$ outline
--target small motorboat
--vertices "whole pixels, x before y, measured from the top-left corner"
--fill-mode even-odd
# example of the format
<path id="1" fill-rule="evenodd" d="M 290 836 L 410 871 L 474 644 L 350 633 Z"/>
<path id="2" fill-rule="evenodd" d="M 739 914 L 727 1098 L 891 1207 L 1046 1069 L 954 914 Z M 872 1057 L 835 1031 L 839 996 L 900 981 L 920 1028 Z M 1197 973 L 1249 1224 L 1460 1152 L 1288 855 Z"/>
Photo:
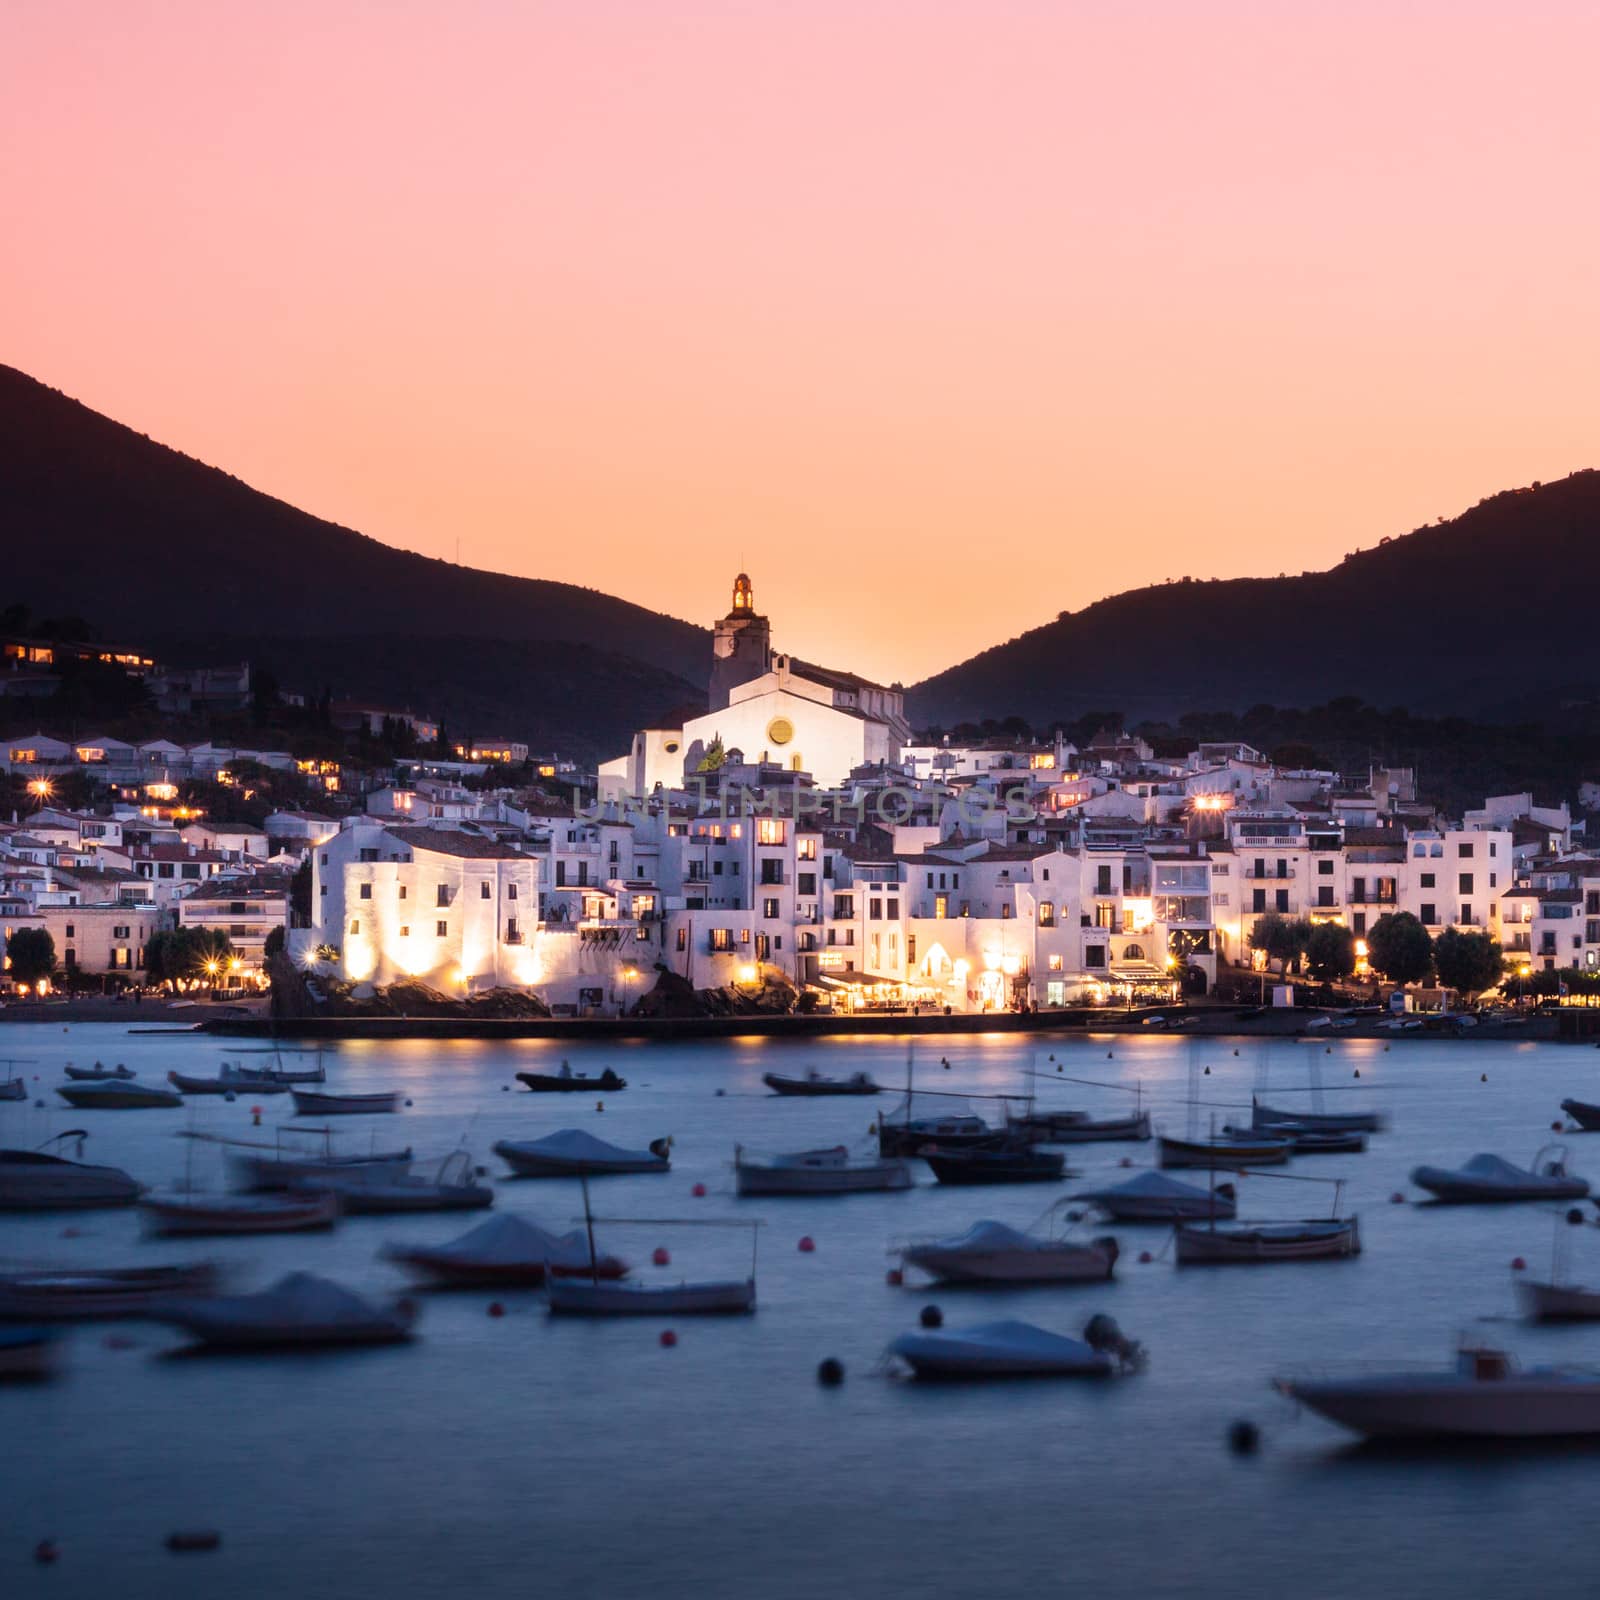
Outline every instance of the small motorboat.
<path id="1" fill-rule="evenodd" d="M 235 1140 L 224 1140 L 229 1164 L 240 1187 L 255 1191 L 287 1190 L 308 1180 L 355 1171 L 384 1170 L 385 1174 L 408 1171 L 414 1156 L 409 1147 L 394 1151 L 372 1151 L 364 1155 L 335 1155 L 331 1130 L 284 1128 L 275 1147 Z M 281 1141 L 321 1134 L 321 1151 L 287 1147 Z"/>
<path id="2" fill-rule="evenodd" d="M 1405 1372 L 1275 1379 L 1273 1387 L 1339 1425 L 1368 1436 L 1382 1438 L 1554 1438 L 1600 1434 L 1600 1370 L 1575 1368 L 1519 1369 L 1507 1353 L 1487 1346 L 1461 1348 L 1454 1368 L 1428 1373 Z"/>
<path id="3" fill-rule="evenodd" d="M 1579 1129 L 1586 1131 L 1600 1131 L 1600 1105 L 1567 1098 L 1560 1102 L 1561 1109 L 1566 1112 Z"/>
<path id="4" fill-rule="evenodd" d="M 49 1146 L 76 1139 L 79 1156 L 88 1133 L 74 1128 L 52 1137 L 38 1150 L 0 1149 L 0 1211 L 20 1211 L 94 1208 L 133 1204 L 143 1191 L 142 1186 L 121 1169 L 84 1163 L 49 1152 Z"/>
<path id="5" fill-rule="evenodd" d="M 1600 1291 L 1554 1282 L 1542 1282 L 1519 1276 L 1515 1281 L 1516 1292 L 1527 1316 L 1533 1321 L 1561 1321 L 1600 1320 Z"/>
<path id="6" fill-rule="evenodd" d="M 1533 1200 L 1576 1199 L 1585 1197 L 1591 1188 L 1587 1181 L 1567 1174 L 1564 1147 L 1550 1144 L 1537 1152 L 1531 1169 L 1523 1169 L 1491 1153 L 1478 1153 L 1459 1170 L 1420 1165 L 1411 1172 L 1411 1181 L 1443 1203 L 1502 1203 Z"/>
<path id="7" fill-rule="evenodd" d="M 74 1081 L 89 1082 L 96 1082 L 113 1080 L 126 1081 L 136 1077 L 136 1073 L 121 1063 L 110 1069 L 97 1061 L 90 1067 L 77 1067 L 68 1062 L 63 1069 L 67 1078 Z"/>
<path id="8" fill-rule="evenodd" d="M 25 1080 L 19 1077 L 13 1077 L 0 1084 L 0 1102 L 22 1102 L 26 1100 L 28 1091 Z"/>
<path id="9" fill-rule="evenodd" d="M 60 1331 L 52 1327 L 22 1327 L 0 1329 L 0 1381 L 23 1382 L 44 1380 L 54 1375 L 61 1338 Z"/>
<path id="10" fill-rule="evenodd" d="M 0 1320 L 30 1322 L 140 1316 L 153 1302 L 173 1294 L 209 1293 L 215 1286 L 219 1275 L 212 1262 L 186 1265 L 123 1269 L 71 1269 L 28 1271 L 0 1275 Z"/>
<path id="11" fill-rule="evenodd" d="M 549 1276 L 580 1276 L 587 1279 L 615 1280 L 626 1276 L 629 1269 L 625 1262 L 608 1255 L 592 1260 L 584 1231 L 578 1229 L 557 1236 L 520 1215 L 501 1213 L 446 1244 L 435 1246 L 416 1244 L 385 1245 L 382 1255 L 445 1287 L 537 1287 Z"/>
<path id="12" fill-rule="evenodd" d="M 214 1095 L 232 1097 L 242 1094 L 267 1096 L 288 1093 L 290 1085 L 264 1078 L 253 1078 L 232 1072 L 225 1065 L 216 1077 L 205 1077 L 168 1070 L 167 1081 L 184 1095 Z"/>
<path id="13" fill-rule="evenodd" d="M 1292 1140 L 1275 1134 L 1235 1134 L 1221 1133 L 1206 1139 L 1189 1140 L 1160 1136 L 1158 1163 L 1163 1168 L 1228 1168 L 1286 1163 L 1292 1152 Z"/>
<path id="14" fill-rule="evenodd" d="M 777 1156 L 765 1161 L 751 1160 L 736 1146 L 735 1167 L 737 1193 L 743 1196 L 815 1195 L 839 1195 L 862 1192 L 909 1189 L 912 1185 L 911 1169 L 904 1159 L 882 1157 L 852 1160 L 846 1146 L 841 1146 Z"/>
<path id="15" fill-rule="evenodd" d="M 670 1147 L 668 1139 L 654 1140 L 646 1151 L 616 1147 L 580 1129 L 564 1129 L 535 1141 L 500 1140 L 492 1147 L 519 1177 L 564 1177 L 663 1172 L 670 1170 Z"/>
<path id="16" fill-rule="evenodd" d="M 834 1096 L 847 1095 L 868 1096 L 882 1093 L 881 1087 L 866 1072 L 858 1072 L 845 1079 L 829 1078 L 812 1071 L 802 1079 L 775 1073 L 764 1073 L 762 1081 L 779 1096 L 796 1097 Z"/>
<path id="17" fill-rule="evenodd" d="M 1366 1149 L 1366 1134 L 1358 1131 L 1316 1128 L 1296 1123 L 1280 1123 L 1272 1125 L 1270 1132 L 1276 1137 L 1283 1137 L 1290 1140 L 1292 1154 L 1301 1155 L 1347 1153 L 1360 1153 Z M 1226 1134 L 1258 1137 L 1258 1130 L 1242 1129 L 1229 1126 L 1224 1129 Z"/>
<path id="18" fill-rule="evenodd" d="M 961 1330 L 924 1330 L 900 1336 L 889 1345 L 887 1354 L 903 1363 L 919 1379 L 969 1379 L 1027 1377 L 1111 1377 L 1117 1369 L 1111 1357 L 1088 1344 L 1016 1319 L 979 1324 Z"/>
<path id="19" fill-rule="evenodd" d="M 1177 1266 L 1346 1258 L 1358 1255 L 1361 1249 L 1357 1217 L 1276 1222 L 1223 1221 L 1217 1222 L 1179 1221 L 1175 1228 L 1175 1257 Z"/>
<path id="20" fill-rule="evenodd" d="M 130 1080 L 108 1079 L 98 1081 L 73 1083 L 57 1087 L 55 1093 L 76 1109 L 167 1109 L 182 1108 L 183 1097 L 172 1089 Z"/>
<path id="21" fill-rule="evenodd" d="M 755 1278 L 658 1286 L 630 1282 L 597 1280 L 588 1274 L 579 1276 L 549 1276 L 547 1287 L 551 1313 L 596 1317 L 742 1314 L 753 1313 L 757 1307 Z"/>
<path id="22" fill-rule="evenodd" d="M 1073 1201 L 1087 1201 L 1112 1220 L 1128 1223 L 1157 1222 L 1166 1223 L 1184 1219 L 1232 1219 L 1236 1212 L 1236 1196 L 1233 1184 L 1224 1182 L 1208 1190 L 1173 1179 L 1158 1171 L 1145 1171 L 1119 1184 L 1072 1195 Z"/>
<path id="23" fill-rule="evenodd" d="M 401 1096 L 398 1091 L 346 1094 L 334 1094 L 311 1089 L 290 1088 L 296 1115 L 348 1115 L 393 1113 L 399 1110 Z"/>
<path id="24" fill-rule="evenodd" d="M 1027 1146 L 1000 1149 L 935 1147 L 924 1151 L 922 1155 L 939 1183 L 954 1185 L 1001 1184 L 1060 1181 L 1065 1175 L 1065 1157 L 1061 1153 Z"/>
<path id="25" fill-rule="evenodd" d="M 378 1307 L 331 1281 L 306 1273 L 291 1273 L 267 1290 L 248 1295 L 170 1299 L 150 1312 L 154 1319 L 181 1329 L 203 1345 L 223 1349 L 305 1348 L 391 1343 L 410 1338 L 413 1315 L 408 1306 Z"/>
<path id="26" fill-rule="evenodd" d="M 483 1209 L 494 1205 L 494 1189 L 477 1180 L 469 1154 L 457 1150 L 445 1158 L 430 1176 L 375 1167 L 310 1178 L 294 1186 L 294 1191 L 327 1192 L 337 1197 L 340 1209 L 348 1215 L 383 1214 Z"/>
<path id="27" fill-rule="evenodd" d="M 264 1194 L 149 1196 L 140 1202 L 146 1231 L 158 1237 L 246 1236 L 311 1231 L 332 1227 L 340 1216 L 340 1201 L 334 1193 L 325 1192 L 309 1194 Z"/>
<path id="28" fill-rule="evenodd" d="M 280 1067 L 248 1067 L 236 1062 L 223 1062 L 220 1073 L 222 1078 L 252 1092 L 270 1092 L 285 1091 L 296 1084 L 315 1084 L 326 1082 L 326 1070 L 319 1062 L 318 1066 L 307 1069 L 288 1069 Z"/>
<path id="29" fill-rule="evenodd" d="M 1330 1132 L 1379 1132 L 1384 1128 L 1384 1114 L 1373 1111 L 1355 1111 L 1338 1113 L 1279 1110 L 1253 1098 L 1251 1128 L 1255 1133 L 1269 1131 L 1281 1125 L 1288 1125 L 1303 1129 Z"/>
<path id="30" fill-rule="evenodd" d="M 901 1250 L 902 1267 L 915 1267 L 943 1284 L 999 1286 L 1100 1281 L 1111 1279 L 1119 1253 L 1116 1240 L 1107 1236 L 1085 1243 L 1027 1233 L 991 1219 L 975 1223 L 966 1234 L 952 1238 L 912 1242 Z"/>
<path id="31" fill-rule="evenodd" d="M 609 1067 L 597 1076 L 573 1075 L 567 1063 L 563 1061 L 561 1071 L 555 1074 L 548 1074 L 520 1071 L 513 1075 L 532 1092 L 617 1092 L 627 1088 L 627 1081 L 618 1075 Z"/>

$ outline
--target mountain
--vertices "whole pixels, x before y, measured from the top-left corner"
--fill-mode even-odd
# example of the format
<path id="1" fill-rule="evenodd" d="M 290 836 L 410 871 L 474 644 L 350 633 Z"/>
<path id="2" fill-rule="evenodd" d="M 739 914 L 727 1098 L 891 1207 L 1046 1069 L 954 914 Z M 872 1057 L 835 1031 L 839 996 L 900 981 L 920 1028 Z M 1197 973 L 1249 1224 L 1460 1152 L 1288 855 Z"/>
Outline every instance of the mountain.
<path id="1" fill-rule="evenodd" d="M 1560 481 L 1497 493 L 1463 514 L 1358 551 L 1330 570 L 1276 578 L 1203 581 L 1185 579 L 1118 594 L 1046 624 L 931 677 L 908 691 L 908 713 L 919 728 L 1019 715 L 1038 725 L 1107 707 L 1133 721 L 1263 705 L 1308 706 L 1346 695 L 1376 704 L 1490 719 L 1538 717 L 1570 701 L 1592 702 L 1600 676 L 1600 641 L 1590 597 L 1600 583 L 1600 472 L 1586 469 Z"/>
<path id="2" fill-rule="evenodd" d="M 711 646 L 708 631 L 587 588 L 478 570 L 410 553 L 308 514 L 121 425 L 12 368 L 0 366 L 0 524 L 9 531 L 0 593 L 39 614 L 89 617 L 105 637 L 125 640 L 174 661 L 249 659 L 269 664 L 285 686 L 381 699 L 439 715 L 462 733 L 522 737 L 536 746 L 589 755 L 619 753 L 634 730 L 686 703 L 702 702 Z"/>

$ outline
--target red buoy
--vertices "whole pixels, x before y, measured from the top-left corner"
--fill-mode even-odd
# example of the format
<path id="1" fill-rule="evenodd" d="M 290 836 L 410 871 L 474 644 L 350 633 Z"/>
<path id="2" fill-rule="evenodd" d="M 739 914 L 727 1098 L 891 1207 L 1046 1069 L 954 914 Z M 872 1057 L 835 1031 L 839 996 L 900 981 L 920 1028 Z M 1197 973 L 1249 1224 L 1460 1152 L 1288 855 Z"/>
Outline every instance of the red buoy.
<path id="1" fill-rule="evenodd" d="M 1512 1259 L 1511 1266 L 1511 1271 L 1518 1272 L 1526 1270 L 1526 1260 L 1519 1256 Z"/>
<path id="2" fill-rule="evenodd" d="M 502 1318 L 505 1314 L 505 1307 L 500 1301 L 494 1301 L 489 1303 L 486 1309 L 487 1315 L 492 1318 Z"/>
<path id="3" fill-rule="evenodd" d="M 677 1334 L 672 1330 L 668 1329 L 661 1332 L 658 1340 L 662 1348 L 676 1348 L 677 1340 Z"/>
<path id="4" fill-rule="evenodd" d="M 813 1253 L 816 1247 L 813 1238 L 808 1235 L 800 1238 L 798 1242 L 798 1249 L 800 1253 Z"/>
<path id="5" fill-rule="evenodd" d="M 1131 1168 L 1133 1164 L 1131 1157 L 1123 1156 L 1119 1162 L 1119 1168 Z"/>
<path id="6" fill-rule="evenodd" d="M 652 1263 L 658 1267 L 667 1267 L 670 1263 L 670 1254 L 666 1247 L 656 1247 L 652 1254 Z"/>
<path id="7" fill-rule="evenodd" d="M 59 1557 L 59 1548 L 55 1540 L 46 1538 L 36 1544 L 33 1554 L 36 1562 L 42 1564 L 53 1564 Z"/>
<path id="8" fill-rule="evenodd" d="M 1399 1191 L 1393 1191 L 1390 1198 L 1392 1204 L 1401 1204 L 1405 1203 L 1405 1195 Z"/>
<path id="9" fill-rule="evenodd" d="M 897 1268 L 888 1270 L 886 1274 L 886 1283 L 892 1287 L 898 1287 L 903 1285 L 904 1279 L 903 1271 Z"/>
<path id="10" fill-rule="evenodd" d="M 1138 1259 L 1141 1264 L 1150 1264 L 1153 1260 L 1152 1254 L 1148 1249 L 1140 1253 Z"/>
<path id="11" fill-rule="evenodd" d="M 1557 1132 L 1563 1131 L 1563 1124 L 1558 1120 L 1551 1122 L 1551 1130 Z"/>
<path id="12" fill-rule="evenodd" d="M 706 1195 L 706 1187 L 704 1183 L 700 1182 L 696 1182 L 691 1191 L 693 1197 L 702 1198 Z"/>

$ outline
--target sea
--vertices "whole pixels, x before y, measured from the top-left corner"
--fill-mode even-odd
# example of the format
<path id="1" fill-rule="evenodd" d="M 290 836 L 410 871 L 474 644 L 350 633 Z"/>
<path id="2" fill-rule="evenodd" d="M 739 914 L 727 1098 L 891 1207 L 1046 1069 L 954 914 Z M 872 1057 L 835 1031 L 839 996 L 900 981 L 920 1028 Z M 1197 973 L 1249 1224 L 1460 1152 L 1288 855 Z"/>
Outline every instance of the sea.
<path id="1" fill-rule="evenodd" d="M 1552 1133 L 1566 1095 L 1600 1101 L 1600 1053 L 1562 1044 L 1189 1039 L 1096 1034 L 686 1042 L 345 1042 L 325 1053 L 329 1090 L 399 1090 L 396 1115 L 339 1118 L 339 1145 L 350 1150 L 466 1148 L 496 1179 L 496 1205 L 563 1232 L 583 1215 L 576 1181 L 511 1180 L 490 1149 L 570 1126 L 633 1148 L 669 1135 L 671 1174 L 608 1178 L 590 1185 L 602 1248 L 648 1279 L 743 1276 L 756 1249 L 759 1311 L 748 1319 L 552 1320 L 537 1292 L 422 1294 L 415 1341 L 401 1346 L 320 1354 L 177 1356 L 182 1336 L 146 1322 L 76 1325 L 53 1383 L 0 1389 L 0 1596 L 358 1600 L 358 1597 L 1449 1596 L 1594 1595 L 1600 1561 L 1591 1547 L 1600 1446 L 1379 1450 L 1297 1410 L 1270 1387 L 1275 1374 L 1351 1365 L 1448 1365 L 1463 1335 L 1504 1345 L 1524 1362 L 1600 1362 L 1600 1326 L 1533 1327 L 1516 1320 L 1513 1260 L 1600 1286 L 1600 1229 L 1535 1204 L 1487 1208 L 1429 1206 L 1407 1175 L 1417 1163 L 1458 1165 L 1480 1150 L 1523 1163 L 1561 1137 L 1573 1169 L 1600 1184 L 1600 1138 Z M 1154 1143 L 1072 1146 L 1061 1186 L 944 1188 L 922 1166 L 910 1192 L 832 1198 L 739 1200 L 730 1168 L 736 1146 L 772 1153 L 843 1144 L 863 1150 L 908 1076 L 985 1114 L 1032 1088 L 1040 1106 L 1124 1114 L 1138 1098 L 1171 1133 L 1248 1119 L 1252 1093 L 1300 1107 L 1379 1108 L 1390 1118 L 1366 1153 L 1296 1159 L 1293 1178 L 1341 1180 L 1344 1211 L 1360 1213 L 1364 1254 L 1350 1261 L 1176 1269 L 1168 1232 L 1083 1221 L 1084 1236 L 1114 1232 L 1123 1248 L 1114 1282 L 993 1292 L 893 1285 L 898 1241 L 959 1233 L 983 1217 L 1032 1226 L 1052 1203 L 1154 1162 Z M 187 1132 L 276 1143 L 295 1119 L 286 1098 L 193 1099 L 181 1111 L 75 1112 L 56 1099 L 65 1063 L 124 1062 L 143 1078 L 213 1073 L 245 1045 L 196 1035 L 129 1034 L 121 1025 L 10 1025 L 0 1035 L 31 1089 L 29 1104 L 0 1105 L 0 1145 L 33 1147 L 67 1127 L 89 1132 L 84 1154 L 158 1188 L 226 1184 L 221 1147 Z M 482 1215 L 348 1218 L 325 1235 L 169 1243 L 144 1238 L 133 1210 L 0 1218 L 4 1264 L 107 1266 L 213 1258 L 238 1289 L 262 1288 L 294 1269 L 391 1299 L 409 1287 L 379 1248 L 393 1240 L 446 1241 Z M 1113 1381 L 929 1385 L 894 1378 L 882 1364 L 886 1345 L 938 1304 L 948 1327 L 1018 1317 L 1068 1334 L 1108 1312 L 1150 1355 L 1144 1372 Z M 1241 1215 L 1279 1218 L 1326 1214 L 1333 1183 L 1240 1179 Z M 890 1091 L 878 1099 L 783 1099 L 768 1093 L 763 1073 L 869 1073 Z M 627 1090 L 596 1098 L 526 1092 L 513 1074 L 613 1067 Z M 207 1553 L 169 1553 L 173 1531 L 216 1530 L 220 1544 Z M 1259 1447 L 1236 1453 L 1233 1427 L 1248 1421 Z M 823 1358 L 837 1359 L 844 1383 L 816 1379 Z"/>

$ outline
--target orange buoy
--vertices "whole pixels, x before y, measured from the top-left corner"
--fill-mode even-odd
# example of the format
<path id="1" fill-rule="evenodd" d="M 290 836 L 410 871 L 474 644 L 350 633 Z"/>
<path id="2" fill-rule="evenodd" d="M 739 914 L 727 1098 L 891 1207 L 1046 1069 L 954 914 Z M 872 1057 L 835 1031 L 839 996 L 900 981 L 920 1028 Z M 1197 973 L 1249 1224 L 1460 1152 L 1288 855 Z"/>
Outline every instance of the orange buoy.
<path id="1" fill-rule="evenodd" d="M 658 1267 L 667 1267 L 670 1263 L 670 1254 L 666 1247 L 656 1247 L 652 1254 L 652 1263 Z"/>
<path id="2" fill-rule="evenodd" d="M 252 1119 L 253 1125 L 258 1126 L 261 1124 L 262 1112 L 262 1108 L 258 1105 L 251 1108 Z"/>
<path id="3" fill-rule="evenodd" d="M 814 1240 L 811 1236 L 807 1235 L 799 1239 L 797 1247 L 800 1253 L 813 1253 L 816 1248 Z"/>

